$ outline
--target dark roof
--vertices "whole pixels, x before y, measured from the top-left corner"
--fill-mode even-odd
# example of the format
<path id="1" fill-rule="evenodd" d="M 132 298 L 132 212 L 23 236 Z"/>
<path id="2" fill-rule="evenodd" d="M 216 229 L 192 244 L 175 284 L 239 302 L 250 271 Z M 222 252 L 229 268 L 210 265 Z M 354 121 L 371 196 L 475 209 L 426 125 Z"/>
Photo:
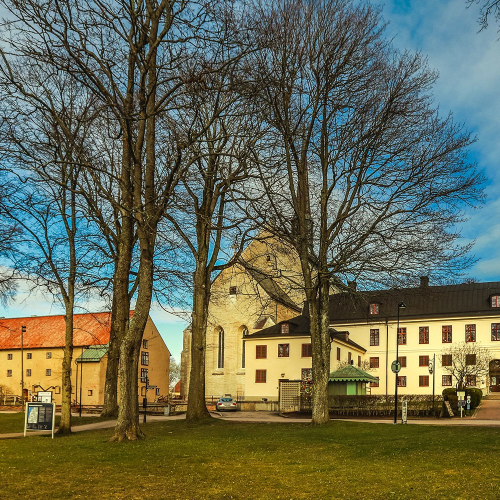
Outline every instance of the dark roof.
<path id="1" fill-rule="evenodd" d="M 330 373 L 329 378 L 329 382 L 339 382 L 354 381 L 369 382 L 376 381 L 379 379 L 373 376 L 357 367 L 352 365 L 348 365 Z"/>
<path id="2" fill-rule="evenodd" d="M 330 321 L 334 324 L 338 322 L 373 321 L 379 318 L 397 318 L 398 304 L 402 302 L 407 306 L 400 311 L 400 318 L 413 318 L 459 316 L 482 316 L 494 314 L 500 314 L 500 308 L 491 308 L 491 295 L 500 295 L 500 282 L 489 282 L 487 283 L 469 283 L 456 285 L 434 286 L 422 286 L 414 288 L 393 289 L 378 291 L 368 291 L 344 292 L 331 295 L 329 307 Z M 369 303 L 379 303 L 379 315 L 369 315 Z"/>
<path id="3" fill-rule="evenodd" d="M 264 290 L 272 299 L 289 308 L 298 312 L 301 312 L 301 307 L 294 302 L 272 277 L 261 270 L 254 267 L 245 260 L 240 258 L 240 262 L 253 278 Z"/>
<path id="4" fill-rule="evenodd" d="M 310 336 L 310 322 L 308 317 L 301 315 L 284 321 L 244 337 L 249 339 L 264 338 L 269 338 L 297 336 Z M 341 332 L 331 328 L 329 330 L 331 339 L 341 341 L 353 347 L 354 348 L 366 351 L 363 347 L 349 339 L 349 332 L 345 331 Z M 287 323 L 289 324 L 289 332 L 285 334 L 281 334 L 281 325 Z"/>
<path id="5" fill-rule="evenodd" d="M 281 330 L 281 325 L 285 323 L 289 323 L 289 332 L 283 336 L 310 336 L 309 318 L 301 315 L 293 318 L 276 324 L 247 336 L 246 338 L 265 338 L 282 336 Z"/>

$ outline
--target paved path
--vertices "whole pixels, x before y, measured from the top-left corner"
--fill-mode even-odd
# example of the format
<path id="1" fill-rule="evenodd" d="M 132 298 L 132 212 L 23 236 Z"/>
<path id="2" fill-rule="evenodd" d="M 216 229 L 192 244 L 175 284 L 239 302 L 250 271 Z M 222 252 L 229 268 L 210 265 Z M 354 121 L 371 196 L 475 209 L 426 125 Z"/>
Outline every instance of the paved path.
<path id="1" fill-rule="evenodd" d="M 477 410 L 474 418 L 481 420 L 495 420 L 500 422 L 500 399 L 483 399 L 480 406 Z"/>
<path id="2" fill-rule="evenodd" d="M 474 417 L 461 417 L 432 419 L 409 419 L 407 424 L 412 425 L 462 426 L 477 426 L 500 427 L 500 400 L 492 400 L 484 399 Z M 280 415 L 274 412 L 247 412 L 240 411 L 232 413 L 227 412 L 225 413 L 211 412 L 213 417 L 221 420 L 245 422 L 266 423 L 274 422 L 289 423 L 300 423 L 307 424 L 311 422 L 311 418 L 288 418 Z M 116 424 L 116 420 L 108 420 L 73 427 L 72 432 L 81 432 L 98 429 L 113 428 Z M 393 424 L 393 419 L 334 419 L 336 420 L 361 422 L 373 424 Z M 176 415 L 174 416 L 147 416 L 147 422 L 175 420 L 185 419 L 185 415 Z M 0 434 L 0 439 L 17 438 L 23 437 L 23 432 L 18 433 Z M 28 435 L 50 435 L 46 432 L 41 432 L 31 431 Z"/>

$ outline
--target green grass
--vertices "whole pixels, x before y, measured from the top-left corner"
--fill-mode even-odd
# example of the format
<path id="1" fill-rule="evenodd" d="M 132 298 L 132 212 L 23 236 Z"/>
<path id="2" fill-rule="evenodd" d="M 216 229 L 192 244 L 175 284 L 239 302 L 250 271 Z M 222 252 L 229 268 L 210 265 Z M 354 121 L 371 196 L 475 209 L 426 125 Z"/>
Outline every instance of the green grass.
<path id="1" fill-rule="evenodd" d="M 213 420 L 206 424 L 190 425 L 183 421 L 150 423 L 143 426 L 147 439 L 131 443 L 109 443 L 113 430 L 93 431 L 52 439 L 48 436 L 33 436 L 22 439 L 0 441 L 1 498 L 18 499 L 30 497 L 64 499 L 70 498 L 185 499 L 358 499 L 498 499 L 500 489 L 500 470 L 498 466 L 499 430 L 494 428 L 452 427 L 377 424 L 333 421 L 321 428 L 305 424 L 269 423 L 255 424 Z"/>
<path id="2" fill-rule="evenodd" d="M 25 412 L 11 412 L 7 413 L 0 413 L 0 434 L 9 433 L 15 433 L 24 432 L 25 416 Z M 72 426 L 75 426 L 87 424 L 104 420 L 108 420 L 107 418 L 103 419 L 97 415 L 96 416 L 86 417 L 72 417 Z M 59 415 L 56 415 L 55 427 L 56 431 L 60 420 Z"/>

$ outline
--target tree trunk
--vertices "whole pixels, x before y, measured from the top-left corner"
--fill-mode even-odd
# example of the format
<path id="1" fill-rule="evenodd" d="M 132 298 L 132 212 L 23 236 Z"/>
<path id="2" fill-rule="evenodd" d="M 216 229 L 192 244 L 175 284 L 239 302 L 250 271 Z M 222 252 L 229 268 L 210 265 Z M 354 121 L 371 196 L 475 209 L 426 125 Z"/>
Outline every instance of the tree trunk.
<path id="1" fill-rule="evenodd" d="M 115 429 L 115 433 L 111 441 L 135 440 L 145 437 L 139 426 L 138 368 L 142 339 L 148 318 L 151 304 L 153 281 L 153 251 L 156 235 L 154 228 L 148 225 L 147 229 L 143 227 L 138 230 L 141 247 L 140 262 L 138 277 L 139 282 L 138 289 L 138 296 L 134 313 L 128 324 L 124 338 L 121 344 L 120 352 L 119 373 L 120 400 L 117 425 Z"/>
<path id="2" fill-rule="evenodd" d="M 107 357 L 106 378 L 104 392 L 104 400 L 103 409 L 101 413 L 101 417 L 118 417 L 118 375 L 120 354 L 121 340 L 124 334 L 122 323 L 118 321 L 117 315 L 116 298 L 116 294 L 113 294 L 113 301 L 110 322 L 111 320 L 110 336 Z"/>
<path id="3" fill-rule="evenodd" d="M 310 302 L 310 317 L 312 352 L 313 384 L 312 401 L 312 423 L 316 425 L 324 424 L 330 420 L 328 405 L 328 380 L 330 372 L 330 361 L 331 345 L 329 333 L 329 286 L 328 279 L 317 278 L 321 279 L 317 301 Z"/>
<path id="4" fill-rule="evenodd" d="M 57 432 L 59 434 L 64 434 L 71 433 L 71 397 L 72 393 L 71 374 L 71 368 L 73 356 L 73 307 L 67 307 L 67 311 L 65 315 L 65 345 L 62 366 L 62 390 L 61 413 L 60 423 Z"/>
<path id="5" fill-rule="evenodd" d="M 210 298 L 210 282 L 206 268 L 206 260 L 200 259 L 197 263 L 194 279 L 193 302 L 192 337 L 191 348 L 191 366 L 187 413 L 186 417 L 188 421 L 199 421 L 210 417 L 209 413 L 206 406 L 205 395 L 205 367 L 206 345 L 206 334 L 208 318 L 208 306 Z"/>

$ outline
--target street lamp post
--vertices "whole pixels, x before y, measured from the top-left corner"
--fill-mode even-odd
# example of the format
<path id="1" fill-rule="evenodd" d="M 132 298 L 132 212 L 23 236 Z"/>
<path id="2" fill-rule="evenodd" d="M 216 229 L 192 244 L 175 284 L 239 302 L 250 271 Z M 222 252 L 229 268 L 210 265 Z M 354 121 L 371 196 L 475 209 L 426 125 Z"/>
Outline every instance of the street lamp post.
<path id="1" fill-rule="evenodd" d="M 88 346 L 82 346 L 82 352 L 80 362 L 80 398 L 79 413 L 79 417 L 83 416 L 82 415 L 82 384 L 83 364 L 83 357 L 84 349 L 88 348 Z"/>
<path id="2" fill-rule="evenodd" d="M 398 363 L 399 359 L 399 330 L 400 310 L 405 308 L 406 306 L 404 302 L 399 302 L 397 310 L 397 320 L 396 343 L 396 358 L 395 362 Z M 398 402 L 398 376 L 399 370 L 395 372 L 395 403 L 394 420 L 394 424 L 398 423 L 397 422 Z"/>

